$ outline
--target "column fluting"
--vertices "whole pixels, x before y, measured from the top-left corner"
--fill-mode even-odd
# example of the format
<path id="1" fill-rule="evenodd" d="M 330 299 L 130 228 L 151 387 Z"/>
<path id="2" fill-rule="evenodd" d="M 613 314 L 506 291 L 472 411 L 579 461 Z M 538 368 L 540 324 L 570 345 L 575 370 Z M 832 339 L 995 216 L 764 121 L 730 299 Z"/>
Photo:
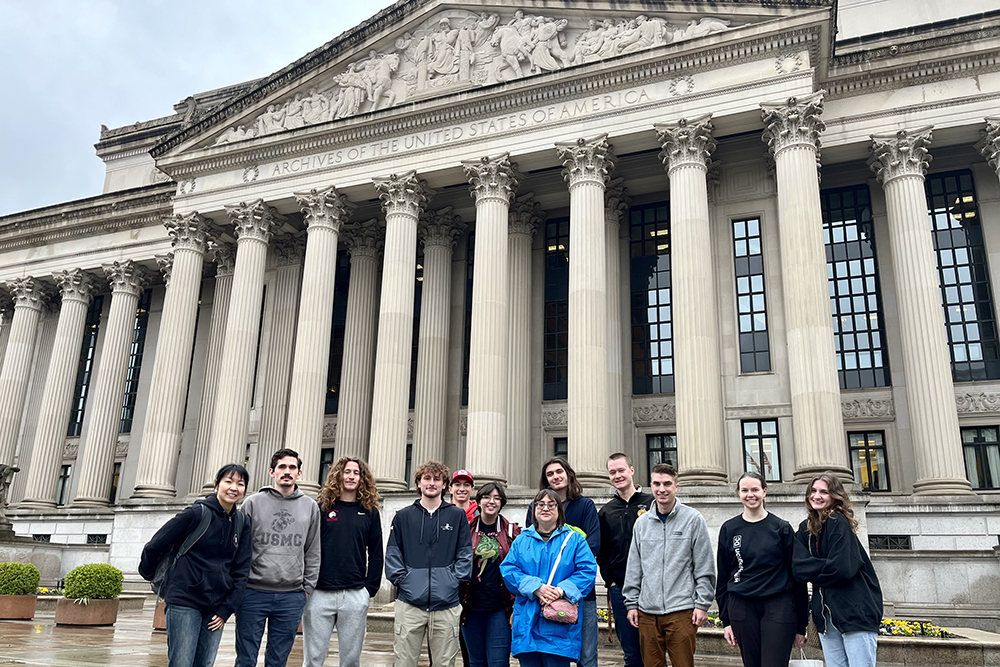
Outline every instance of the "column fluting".
<path id="1" fill-rule="evenodd" d="M 671 291 L 678 457 L 681 479 L 691 484 L 722 484 L 726 482 L 721 374 L 712 250 L 712 241 L 708 204 L 707 171 L 716 143 L 712 135 L 713 126 L 708 115 L 689 120 L 684 119 L 655 126 L 663 150 L 660 154 L 670 181 Z"/>
<path id="2" fill-rule="evenodd" d="M 162 312 L 147 411 L 143 430 L 135 490 L 132 498 L 170 498 L 176 495 L 175 482 L 192 352 L 204 255 L 207 249 L 209 220 L 196 213 L 165 218 L 164 224 L 172 239 L 173 259 Z"/>
<path id="3" fill-rule="evenodd" d="M 466 449 L 466 467 L 482 482 L 507 480 L 505 448 L 507 444 L 508 301 L 508 242 L 509 208 L 519 182 L 516 163 L 511 162 L 507 154 L 462 163 L 471 185 L 470 189 L 476 205 L 475 241 L 476 245 L 473 281 L 469 367 L 469 390 Z"/>
<path id="4" fill-rule="evenodd" d="M 608 328 L 607 339 L 608 361 L 608 453 L 623 452 L 627 449 L 624 432 L 624 394 L 622 388 L 622 318 L 621 295 L 620 240 L 621 224 L 627 214 L 630 201 L 623 179 L 619 178 L 609 182 L 605 194 L 605 236 L 607 279 L 607 312 Z"/>
<path id="5" fill-rule="evenodd" d="M 931 159 L 928 150 L 932 135 L 930 126 L 909 132 L 903 129 L 894 134 L 872 135 L 872 154 L 869 162 L 885 192 L 889 233 L 894 266 L 901 341 L 917 481 L 913 485 L 915 494 L 971 494 L 971 486 L 965 475 L 962 448 L 942 302 L 924 185 L 925 172 Z"/>
<path id="6" fill-rule="evenodd" d="M 91 401 L 89 424 L 83 436 L 77 463 L 78 486 L 72 505 L 78 507 L 108 507 L 116 447 L 121 425 L 122 402 L 126 384 L 137 310 L 140 295 L 150 281 L 150 273 L 132 260 L 104 264 L 103 268 L 112 289 L 108 318 L 104 326 L 104 335 L 100 360 L 96 373 Z"/>
<path id="7" fill-rule="evenodd" d="M 53 274 L 53 278 L 61 293 L 61 303 L 53 348 L 40 407 L 39 420 L 32 449 L 31 462 L 27 472 L 26 494 L 19 507 L 31 509 L 55 509 L 57 502 L 57 483 L 72 405 L 73 395 L 89 305 L 96 287 L 92 276 L 79 268 Z"/>
<path id="8" fill-rule="evenodd" d="M 593 138 L 555 144 L 564 167 L 563 174 L 569 186 L 570 199 L 568 377 L 568 452 L 580 482 L 585 486 L 605 488 L 607 484 L 606 461 L 608 449 L 608 414 L 607 279 L 605 229 L 605 187 L 616 162 L 606 134 Z"/>
<path id="9" fill-rule="evenodd" d="M 14 304 L 8 340 L 0 376 L 0 463 L 13 465 L 29 381 L 38 325 L 42 307 L 48 302 L 48 296 L 42 284 L 31 276 L 8 281 L 6 285 Z"/>
<path id="10" fill-rule="evenodd" d="M 822 91 L 802 98 L 790 98 L 785 102 L 761 105 L 765 130 L 762 136 L 774 158 L 777 184 L 779 230 L 794 439 L 795 463 L 794 481 L 803 482 L 822 472 L 832 471 L 848 481 L 852 476 L 847 457 L 831 315 L 818 177 L 819 135 L 826 127 L 820 118 L 823 104 Z"/>
<path id="11" fill-rule="evenodd" d="M 403 174 L 377 178 L 374 182 L 383 204 L 386 220 L 386 231 L 375 366 L 369 452 L 370 461 L 379 487 L 388 490 L 406 490 L 409 481 L 404 480 L 412 347 L 416 258 L 417 223 L 423 210 L 433 193 L 413 170 Z"/>

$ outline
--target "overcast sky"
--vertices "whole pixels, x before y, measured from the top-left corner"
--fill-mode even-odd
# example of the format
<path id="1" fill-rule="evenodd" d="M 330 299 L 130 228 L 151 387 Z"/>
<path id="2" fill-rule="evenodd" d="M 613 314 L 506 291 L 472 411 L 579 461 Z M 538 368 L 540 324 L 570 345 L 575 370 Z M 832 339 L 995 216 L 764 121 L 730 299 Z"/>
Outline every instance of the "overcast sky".
<path id="1" fill-rule="evenodd" d="M 0 85 L 5 101 L 0 107 L 0 215 L 98 195 L 103 187 L 104 166 L 92 147 L 98 140 L 101 123 L 111 128 L 173 114 L 172 105 L 192 94 L 271 74 L 391 4 L 392 0 L 79 0 L 0 0 Z"/>

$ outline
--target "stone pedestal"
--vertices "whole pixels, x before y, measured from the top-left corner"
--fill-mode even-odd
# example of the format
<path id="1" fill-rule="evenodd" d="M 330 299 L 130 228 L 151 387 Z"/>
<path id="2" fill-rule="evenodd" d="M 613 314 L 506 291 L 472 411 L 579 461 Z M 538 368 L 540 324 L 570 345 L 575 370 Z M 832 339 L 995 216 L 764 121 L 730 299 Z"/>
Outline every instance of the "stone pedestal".
<path id="1" fill-rule="evenodd" d="M 716 144 L 712 136 L 713 127 L 709 116 L 655 125 L 663 150 L 660 155 L 670 178 L 671 296 L 673 319 L 674 365 L 679 473 L 682 480 L 689 484 L 722 484 L 726 482 L 721 373 L 712 250 L 712 240 L 708 209 L 707 168 Z"/>
<path id="2" fill-rule="evenodd" d="M 9 281 L 6 285 L 14 304 L 8 340 L 0 376 L 0 464 L 12 465 L 15 456 L 34 350 L 37 329 L 42 307 L 49 300 L 41 283 L 30 276 Z"/>

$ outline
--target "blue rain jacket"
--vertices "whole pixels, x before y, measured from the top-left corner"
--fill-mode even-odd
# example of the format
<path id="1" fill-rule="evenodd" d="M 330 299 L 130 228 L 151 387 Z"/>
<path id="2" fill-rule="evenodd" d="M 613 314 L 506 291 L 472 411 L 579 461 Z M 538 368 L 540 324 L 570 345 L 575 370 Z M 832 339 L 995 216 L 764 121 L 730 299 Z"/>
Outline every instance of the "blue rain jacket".
<path id="1" fill-rule="evenodd" d="M 567 534 L 571 535 L 551 584 L 561 588 L 569 602 L 579 602 L 595 587 L 597 565 L 592 550 L 583 536 L 565 526 L 559 528 L 546 543 L 538 533 L 534 525 L 525 530 L 515 539 L 507 556 L 499 567 L 508 590 L 516 594 L 512 625 L 512 655 L 530 652 L 539 652 L 579 660 L 582 630 L 581 621 L 573 625 L 550 622 L 541 618 L 539 601 L 533 592 L 547 582 L 554 563 Z"/>

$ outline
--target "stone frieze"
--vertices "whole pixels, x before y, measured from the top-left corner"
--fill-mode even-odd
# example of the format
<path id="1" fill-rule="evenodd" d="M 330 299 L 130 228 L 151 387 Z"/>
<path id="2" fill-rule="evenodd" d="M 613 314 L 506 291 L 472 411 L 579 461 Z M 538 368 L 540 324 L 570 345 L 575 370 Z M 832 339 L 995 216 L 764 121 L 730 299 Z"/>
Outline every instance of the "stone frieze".
<path id="1" fill-rule="evenodd" d="M 1000 413 L 1000 393 L 996 392 L 979 392 L 977 393 L 961 393 L 956 395 L 956 407 L 959 414 L 978 413 Z"/>
<path id="2" fill-rule="evenodd" d="M 855 420 L 876 419 L 886 419 L 891 420 L 895 418 L 894 401 L 890 398 L 885 399 L 876 399 L 850 400 L 842 401 L 842 414 L 845 421 Z"/>
<path id="3" fill-rule="evenodd" d="M 645 405 L 633 406 L 632 411 L 633 423 L 638 424 L 664 422 L 676 422 L 676 407 L 672 404 L 664 404 L 660 405 Z"/>

